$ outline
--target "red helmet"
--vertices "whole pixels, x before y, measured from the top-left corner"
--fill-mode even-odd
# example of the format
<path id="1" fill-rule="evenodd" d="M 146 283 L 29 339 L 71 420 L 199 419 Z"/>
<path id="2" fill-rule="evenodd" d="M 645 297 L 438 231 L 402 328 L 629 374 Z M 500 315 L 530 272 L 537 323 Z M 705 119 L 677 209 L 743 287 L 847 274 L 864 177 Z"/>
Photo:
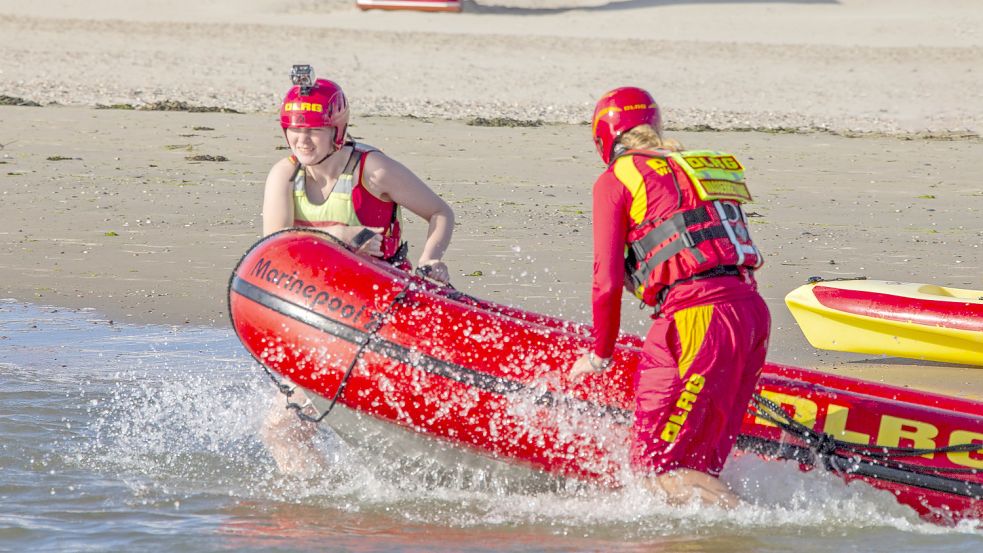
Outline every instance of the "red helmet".
<path id="1" fill-rule="evenodd" d="M 647 91 L 636 87 L 621 87 L 604 94 L 595 106 L 592 127 L 593 138 L 598 151 L 605 164 L 610 164 L 614 155 L 614 148 L 620 136 L 634 127 L 645 124 L 651 125 L 657 129 L 661 129 L 661 118 L 660 111 L 655 101 Z"/>
<path id="2" fill-rule="evenodd" d="M 322 127 L 335 127 L 334 143 L 338 149 L 344 145 L 347 125 L 349 120 L 349 112 L 347 100 L 341 88 L 334 82 L 324 79 L 317 79 L 310 88 L 299 85 L 294 86 L 287 92 L 280 109 L 280 118 L 281 126 L 284 130 L 289 127 L 311 128 Z"/>

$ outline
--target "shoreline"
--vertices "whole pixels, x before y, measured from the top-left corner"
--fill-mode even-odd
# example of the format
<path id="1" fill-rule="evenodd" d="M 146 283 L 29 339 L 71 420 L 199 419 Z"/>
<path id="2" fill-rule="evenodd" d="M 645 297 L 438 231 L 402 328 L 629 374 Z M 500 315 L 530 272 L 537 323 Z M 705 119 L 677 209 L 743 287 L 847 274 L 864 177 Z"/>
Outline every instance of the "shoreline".
<path id="1" fill-rule="evenodd" d="M 878 6 L 865 0 L 844 0 L 775 7 L 767 5 L 699 5 L 589 0 L 544 0 L 554 7 L 535 8 L 527 1 L 478 2 L 475 13 L 445 14 L 361 12 L 346 0 L 288 4 L 272 0 L 218 1 L 205 5 L 184 0 L 136 11 L 118 0 L 94 0 L 81 9 L 68 0 L 41 0 L 55 16 L 25 15 L 13 0 L 0 0 L 0 51 L 5 52 L 0 94 L 43 103 L 76 106 L 151 103 L 170 100 L 256 112 L 273 111 L 288 82 L 290 63 L 311 63 L 320 76 L 334 79 L 346 89 L 355 116 L 409 116 L 455 120 L 498 117 L 577 124 L 589 118 L 595 99 L 615 85 L 634 84 L 653 90 L 665 111 L 665 121 L 676 129 L 827 130 L 831 132 L 910 136 L 980 136 L 983 128 L 983 12 L 966 10 L 960 0 L 942 0 L 930 6 L 904 0 L 892 4 L 892 18 L 885 20 Z M 659 25 L 655 33 L 652 22 L 695 19 L 705 32 L 694 33 L 689 25 Z M 301 36 L 284 53 L 284 36 Z M 333 44 L 326 51 L 315 44 Z"/>
<path id="2" fill-rule="evenodd" d="M 956 141 L 982 142 L 983 135 L 967 130 L 886 132 L 882 131 L 840 130 L 817 126 L 805 127 L 780 127 L 752 126 L 740 127 L 714 126 L 710 124 L 699 124 L 688 126 L 665 124 L 666 132 L 700 133 L 706 132 L 741 133 L 757 133 L 781 135 L 826 135 L 835 137 L 852 138 L 894 139 L 906 141 L 918 140 L 951 142 Z M 61 107 L 124 111 L 155 112 L 215 113 L 264 115 L 273 118 L 276 114 L 270 111 L 239 111 L 232 107 L 220 105 L 194 105 L 182 100 L 166 99 L 143 104 L 121 103 L 109 105 L 103 104 L 62 104 L 55 102 L 43 104 L 25 98 L 0 95 L 0 106 L 57 108 Z M 589 121 L 571 122 L 537 119 L 519 119 L 512 117 L 490 117 L 462 115 L 458 117 L 440 116 L 422 116 L 410 113 L 388 115 L 374 114 L 355 114 L 359 118 L 378 118 L 417 119 L 429 122 L 435 120 L 451 123 L 462 123 L 468 126 L 494 128 L 526 128 L 548 126 L 589 126 Z"/>

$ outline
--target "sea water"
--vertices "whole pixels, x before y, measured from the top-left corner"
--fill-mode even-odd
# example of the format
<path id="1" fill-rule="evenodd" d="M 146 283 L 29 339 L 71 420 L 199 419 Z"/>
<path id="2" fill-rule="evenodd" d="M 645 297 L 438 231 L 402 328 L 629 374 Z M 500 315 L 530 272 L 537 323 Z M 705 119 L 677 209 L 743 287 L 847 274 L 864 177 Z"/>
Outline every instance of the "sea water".
<path id="1" fill-rule="evenodd" d="M 983 529 L 971 521 L 949 529 L 924 522 L 887 493 L 819 471 L 801 473 L 796 465 L 744 456 L 731 460 L 722 476 L 749 504 L 734 512 L 696 506 L 672 507 L 637 486 L 611 491 L 576 483 L 543 486 L 540 478 L 456 463 L 454 456 L 409 459 L 377 446 L 377 440 L 345 440 L 325 426 L 315 440 L 326 467 L 302 476 L 280 474 L 259 437 L 262 419 L 278 399 L 265 372 L 249 357 L 229 329 L 127 325 L 94 313 L 0 301 L 0 551 L 406 551 L 417 552 L 566 551 L 741 552 L 914 551 L 983 552 Z"/>

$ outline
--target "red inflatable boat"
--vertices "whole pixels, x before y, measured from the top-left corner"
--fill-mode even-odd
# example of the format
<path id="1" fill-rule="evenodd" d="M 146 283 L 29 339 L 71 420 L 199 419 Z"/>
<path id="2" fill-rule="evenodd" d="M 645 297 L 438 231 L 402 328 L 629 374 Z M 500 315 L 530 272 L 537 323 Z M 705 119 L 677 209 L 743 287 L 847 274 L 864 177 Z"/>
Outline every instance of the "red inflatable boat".
<path id="1" fill-rule="evenodd" d="M 628 432 L 632 416 L 631 376 L 638 363 L 641 337 L 622 335 L 610 370 L 574 383 L 567 379 L 568 368 L 590 344 L 589 327 L 484 301 L 431 283 L 381 263 L 349 252 L 327 235 L 313 230 L 287 230 L 262 239 L 242 258 L 229 283 L 229 306 L 233 327 L 247 350 L 277 378 L 288 380 L 322 397 L 327 411 L 337 405 L 494 457 L 560 475 L 617 485 L 626 465 Z M 798 461 L 806 468 L 816 465 L 895 493 L 898 499 L 933 521 L 948 523 L 967 517 L 983 518 L 983 404 L 778 365 L 768 365 L 758 387 L 759 395 L 745 419 L 738 449 Z"/>

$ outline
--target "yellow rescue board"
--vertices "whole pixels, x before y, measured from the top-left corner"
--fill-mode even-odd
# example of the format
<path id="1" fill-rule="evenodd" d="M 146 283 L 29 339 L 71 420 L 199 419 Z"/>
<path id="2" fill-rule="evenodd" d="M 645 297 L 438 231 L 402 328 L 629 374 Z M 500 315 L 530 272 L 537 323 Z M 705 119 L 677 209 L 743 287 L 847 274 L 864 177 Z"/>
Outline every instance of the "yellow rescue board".
<path id="1" fill-rule="evenodd" d="M 925 284 L 870 280 L 849 280 L 845 281 L 822 281 L 801 286 L 788 294 L 785 301 L 807 339 L 815 347 L 821 349 L 983 366 L 983 292 Z"/>

